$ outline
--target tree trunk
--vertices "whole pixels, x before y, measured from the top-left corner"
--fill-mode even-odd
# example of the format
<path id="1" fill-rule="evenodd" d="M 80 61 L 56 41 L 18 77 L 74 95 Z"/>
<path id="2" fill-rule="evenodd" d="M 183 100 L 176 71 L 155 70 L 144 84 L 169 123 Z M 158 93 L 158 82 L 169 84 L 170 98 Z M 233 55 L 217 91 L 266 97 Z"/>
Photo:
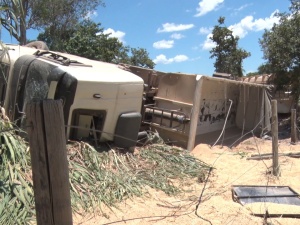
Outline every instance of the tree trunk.
<path id="1" fill-rule="evenodd" d="M 19 40 L 18 40 L 20 44 L 21 45 L 25 45 L 27 43 L 26 30 L 26 25 L 24 20 L 24 22 L 20 21 L 20 31 Z"/>
<path id="2" fill-rule="evenodd" d="M 22 0 L 22 8 L 20 12 L 20 20 L 19 18 L 20 25 L 19 23 L 20 28 L 19 41 L 20 45 L 25 45 L 27 42 L 27 37 L 26 33 L 27 29 L 26 18 L 28 10 L 28 0 Z"/>

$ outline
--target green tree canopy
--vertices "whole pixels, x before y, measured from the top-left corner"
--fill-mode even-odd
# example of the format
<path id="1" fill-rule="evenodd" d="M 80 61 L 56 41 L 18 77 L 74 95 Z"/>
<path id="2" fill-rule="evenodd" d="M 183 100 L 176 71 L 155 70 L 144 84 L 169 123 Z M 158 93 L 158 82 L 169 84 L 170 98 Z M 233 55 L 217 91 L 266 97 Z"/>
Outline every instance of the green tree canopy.
<path id="1" fill-rule="evenodd" d="M 62 49 L 67 52 L 71 54 L 77 55 L 91 59 L 118 64 L 118 63 L 122 63 L 149 68 L 154 68 L 155 64 L 149 57 L 149 55 L 146 49 L 140 48 L 131 48 L 128 46 L 126 46 L 116 38 L 110 36 L 110 34 L 103 34 L 103 28 L 100 27 L 100 23 L 97 24 L 90 20 L 84 20 L 76 25 L 71 29 L 65 32 L 64 39 L 59 42 L 59 49 L 56 42 L 49 33 L 47 28 L 44 33 L 39 34 L 38 40 L 45 41 L 51 50 L 58 50 Z"/>
<path id="2" fill-rule="evenodd" d="M 129 64 L 142 67 L 147 68 L 153 69 L 155 67 L 155 63 L 149 58 L 149 54 L 146 49 L 142 48 L 131 48 L 131 53 L 130 60 Z"/>
<path id="3" fill-rule="evenodd" d="M 18 18 L 21 13 L 22 15 L 22 1 L 20 0 L 11 0 L 11 7 L 3 2 L 1 0 L 0 7 L 0 24 L 1 28 L 3 27 L 7 30 L 8 30 L 11 36 L 17 35 L 18 37 L 19 35 L 19 20 Z"/>
<path id="4" fill-rule="evenodd" d="M 291 85 L 294 96 L 297 100 L 299 98 L 300 90 L 300 40 L 299 36 L 300 26 L 300 0 L 291 0 L 290 12 L 277 14 L 280 20 L 278 24 L 274 24 L 272 28 L 268 31 L 265 31 L 260 42 L 261 47 L 263 51 L 264 57 L 266 61 L 264 66 L 267 70 L 275 75 L 274 83 L 277 85 L 277 89 L 283 89 Z"/>
<path id="5" fill-rule="evenodd" d="M 259 75 L 259 73 L 257 72 L 250 72 L 246 74 L 247 77 Z"/>
<path id="6" fill-rule="evenodd" d="M 23 45 L 26 44 L 27 39 L 26 32 L 30 28 L 43 30 L 48 29 L 49 34 L 51 34 L 53 38 L 57 38 L 58 40 L 65 35 L 64 31 L 68 30 L 75 25 L 79 21 L 88 16 L 89 13 L 96 9 L 96 7 L 103 4 L 103 0 L 1 0 L 0 7 L 6 7 L 10 9 L 2 12 L 1 18 L 5 18 L 9 17 L 12 12 L 18 20 L 19 28 L 18 26 L 18 31 L 16 30 L 12 32 L 13 37 Z M 8 30 L 11 31 L 9 24 L 4 23 L 3 27 Z"/>
<path id="7" fill-rule="evenodd" d="M 250 56 L 250 53 L 238 47 L 239 37 L 234 37 L 231 30 L 230 30 L 224 25 L 225 19 L 223 16 L 218 19 L 219 24 L 213 27 L 212 35 L 211 40 L 217 44 L 210 52 L 211 54 L 210 58 L 216 58 L 214 65 L 216 72 L 219 72 L 231 74 L 232 76 L 239 77 L 243 76 L 243 70 L 242 63 L 244 59 Z"/>

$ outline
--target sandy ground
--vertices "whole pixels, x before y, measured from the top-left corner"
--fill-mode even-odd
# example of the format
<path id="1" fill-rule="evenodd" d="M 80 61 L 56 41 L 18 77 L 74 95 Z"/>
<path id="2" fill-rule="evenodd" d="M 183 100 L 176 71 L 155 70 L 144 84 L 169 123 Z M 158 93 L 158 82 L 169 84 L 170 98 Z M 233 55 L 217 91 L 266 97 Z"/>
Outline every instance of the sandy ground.
<path id="1" fill-rule="evenodd" d="M 289 186 L 300 194 L 300 158 L 294 158 L 285 156 L 281 156 L 279 160 L 281 173 L 281 177 L 275 177 L 270 173 L 272 170 L 272 160 L 246 160 L 251 154 L 266 153 L 272 153 L 272 142 L 269 140 L 265 140 L 254 138 L 249 138 L 233 148 L 218 146 L 211 147 L 200 143 L 192 152 L 194 156 L 215 167 L 209 178 L 200 204 L 197 211 L 198 217 L 195 213 L 196 206 L 204 185 L 204 183 L 199 183 L 196 178 L 186 183 L 189 192 L 179 196 L 173 197 L 168 196 L 161 192 L 153 190 L 149 190 L 150 195 L 143 198 L 136 198 L 128 200 L 118 205 L 119 209 L 110 210 L 103 208 L 104 215 L 89 215 L 84 217 L 77 215 L 73 216 L 74 224 L 90 225 L 95 224 L 187 224 L 212 224 L 216 225 L 221 224 L 264 224 L 263 218 L 258 217 L 251 215 L 251 210 L 259 209 L 262 213 L 268 209 L 269 213 L 275 212 L 290 212 L 293 210 L 300 215 L 300 208 L 295 207 L 291 210 L 288 205 L 270 206 L 266 204 L 262 204 L 251 207 L 241 205 L 233 201 L 231 189 L 233 185 L 278 185 Z M 296 145 L 291 145 L 288 138 L 279 141 L 279 153 L 300 151 L 300 142 Z M 270 218 L 266 221 L 271 225 L 280 224 L 287 225 L 300 224 L 300 219 L 290 218 Z"/>

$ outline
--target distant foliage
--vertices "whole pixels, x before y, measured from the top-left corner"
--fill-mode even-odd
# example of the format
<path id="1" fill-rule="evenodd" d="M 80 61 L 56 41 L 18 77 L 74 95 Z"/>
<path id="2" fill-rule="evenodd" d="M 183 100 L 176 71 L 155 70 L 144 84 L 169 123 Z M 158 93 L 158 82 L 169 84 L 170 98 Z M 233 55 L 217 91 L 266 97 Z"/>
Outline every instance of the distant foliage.
<path id="1" fill-rule="evenodd" d="M 11 18 L 11 13 L 15 15 L 16 20 L 12 23 L 8 20 L 3 25 L 4 28 L 10 31 L 12 25 L 18 28 L 10 34 L 22 45 L 26 44 L 27 38 L 27 30 L 32 28 L 35 29 L 48 29 L 49 33 L 58 40 L 66 34 L 64 32 L 72 27 L 79 21 L 86 17 L 100 5 L 104 5 L 102 0 L 50 0 L 52 1 L 44 0 L 0 0 L 0 7 L 6 7 L 10 10 L 1 11 L 1 18 Z"/>
<path id="2" fill-rule="evenodd" d="M 259 73 L 257 72 L 249 72 L 251 73 L 247 73 L 246 76 L 249 77 L 259 75 Z"/>
<path id="3" fill-rule="evenodd" d="M 142 67 L 147 68 L 153 69 L 155 67 L 155 63 L 149 58 L 149 54 L 146 49 L 142 48 L 131 48 L 131 51 L 130 64 L 133 65 Z"/>
<path id="4" fill-rule="evenodd" d="M 9 32 L 11 36 L 16 37 L 14 36 L 19 37 L 19 32 L 20 28 L 19 23 L 19 19 L 18 19 L 23 12 L 22 11 L 22 1 L 20 0 L 12 0 L 8 1 L 2 0 L 0 2 L 0 24 L 1 28 L 3 27 Z M 14 6 L 14 11 L 13 9 L 11 6 Z"/>
<path id="5" fill-rule="evenodd" d="M 299 100 L 300 88 L 300 40 L 299 36 L 300 24 L 300 0 L 291 0 L 290 13 L 278 13 L 277 15 L 280 19 L 280 24 L 274 24 L 271 30 L 265 31 L 261 40 L 260 38 L 260 43 L 266 62 L 263 66 L 269 72 L 275 74 L 274 82 L 278 89 L 284 89 L 290 86 L 292 87 L 292 92 L 295 98 Z"/>
<path id="6" fill-rule="evenodd" d="M 239 37 L 234 37 L 231 30 L 230 30 L 224 25 L 225 19 L 224 17 L 220 17 L 218 21 L 220 23 L 213 28 L 211 40 L 216 43 L 216 47 L 212 48 L 210 52 L 211 54 L 210 58 L 215 58 L 216 60 L 214 64 L 216 72 L 226 73 L 230 74 L 235 77 L 239 77 L 243 76 L 243 70 L 242 63 L 244 59 L 250 56 L 250 53 L 238 47 Z"/>
<path id="7" fill-rule="evenodd" d="M 62 51 L 68 52 L 68 53 L 85 57 L 90 59 L 113 63 L 124 63 L 136 66 L 144 67 L 153 69 L 155 65 L 153 61 L 149 57 L 147 50 L 142 48 L 131 48 L 128 46 L 126 46 L 116 38 L 110 36 L 110 34 L 103 34 L 103 28 L 100 28 L 100 23 L 97 24 L 90 20 L 84 20 L 72 28 L 64 32 L 65 34 L 63 38 L 59 42 L 51 35 L 49 30 L 47 28 L 44 33 L 40 33 L 38 37 L 39 40 L 45 41 L 51 50 Z"/>

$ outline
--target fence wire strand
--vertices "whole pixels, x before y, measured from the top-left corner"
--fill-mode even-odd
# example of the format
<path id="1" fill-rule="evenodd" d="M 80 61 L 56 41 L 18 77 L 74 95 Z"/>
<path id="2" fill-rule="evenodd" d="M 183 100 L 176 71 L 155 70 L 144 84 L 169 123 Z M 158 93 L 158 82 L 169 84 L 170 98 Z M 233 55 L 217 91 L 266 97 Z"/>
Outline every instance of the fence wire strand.
<path id="1" fill-rule="evenodd" d="M 209 220 L 200 215 L 201 209 L 201 205 L 203 202 L 208 200 L 212 197 L 220 194 L 225 192 L 237 181 L 259 165 L 261 160 L 264 166 L 268 172 L 269 169 L 266 160 L 262 159 L 249 168 L 242 172 L 239 176 L 223 185 L 219 187 L 217 191 L 213 193 L 209 193 L 205 195 L 204 193 L 210 189 L 210 187 L 207 187 L 210 181 L 210 177 L 213 172 L 213 168 L 215 168 L 218 160 L 229 150 L 225 148 L 218 156 L 213 162 L 210 168 L 197 201 L 196 202 L 192 201 L 196 204 L 194 212 L 196 216 L 206 222 L 212 225 L 213 223 Z M 245 133 L 244 126 L 243 127 L 241 135 L 229 146 L 230 150 L 233 147 L 248 135 L 251 135 L 254 141 L 258 155 L 261 156 L 261 148 L 260 144 L 257 140 L 257 136 L 255 135 L 255 131 L 262 123 L 265 118 L 263 115 L 253 129 Z M 132 141 L 143 146 L 145 142 L 141 140 L 136 141 L 126 137 L 101 130 L 82 127 L 78 126 L 70 125 L 65 125 L 65 128 L 72 128 L 79 129 L 88 130 L 94 133 L 102 133 L 110 135 L 114 137 L 118 137 L 122 138 L 126 140 Z M 131 220 L 148 219 L 160 218 L 164 219 L 173 216 L 171 215 L 164 215 L 160 216 L 156 216 L 144 217 L 132 219 L 123 219 L 119 221 L 112 222 L 106 224 L 111 224 L 129 221 Z M 264 211 L 266 212 L 266 216 L 265 220 L 275 220 L 268 217 L 268 208 L 266 198 L 263 203 L 264 207 Z M 268 187 L 270 183 L 271 176 L 267 176 L 267 180 L 265 182 L 266 189 L 265 193 L 267 197 Z M 223 132 L 222 131 L 220 135 L 211 147 L 212 151 L 222 136 Z M 187 213 L 179 213 L 173 217 L 178 217 L 190 214 L 191 212 Z M 279 142 L 278 149 L 279 147 L 279 152 L 284 152 Z M 6 130 L 2 130 L 1 132 L 6 132 L 12 130 L 11 128 Z M 296 125 L 296 129 L 300 132 L 300 128 Z M 234 218 L 228 222 L 228 224 L 233 222 Z M 227 119 L 230 109 L 229 107 L 228 113 L 226 118 Z M 223 129 L 225 129 L 226 123 L 225 119 L 225 123 Z M 155 132 L 149 131 L 153 134 L 157 134 Z M 261 130 L 265 130 L 268 127 L 265 127 Z M 101 141 L 97 139 L 93 141 Z M 293 164 L 290 168 L 292 169 Z M 251 221 L 248 222 L 251 224 Z M 18 131 L 22 131 L 21 129 Z M 283 157 L 287 158 L 286 156 Z"/>

